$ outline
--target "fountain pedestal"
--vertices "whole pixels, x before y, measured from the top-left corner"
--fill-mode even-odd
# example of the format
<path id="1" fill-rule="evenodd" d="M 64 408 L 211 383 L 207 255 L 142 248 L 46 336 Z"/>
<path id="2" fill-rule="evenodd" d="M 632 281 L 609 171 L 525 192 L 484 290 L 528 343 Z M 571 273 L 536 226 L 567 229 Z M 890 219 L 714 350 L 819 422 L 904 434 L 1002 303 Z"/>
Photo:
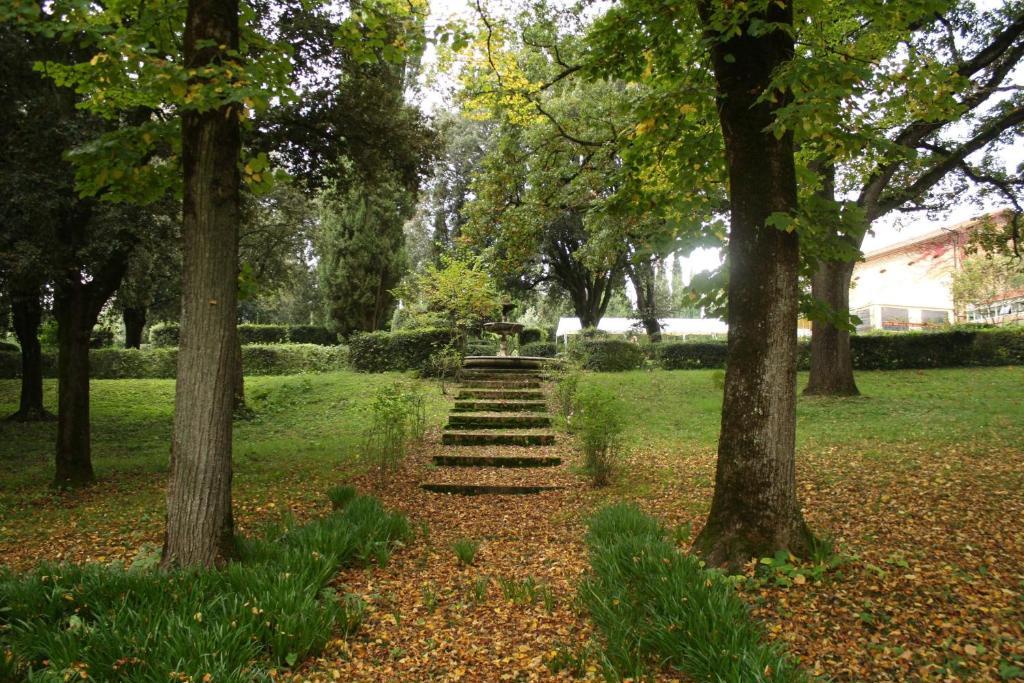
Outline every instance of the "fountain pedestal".
<path id="1" fill-rule="evenodd" d="M 508 337 L 520 333 L 524 328 L 524 324 L 502 321 L 500 322 L 489 322 L 484 324 L 483 328 L 487 331 L 500 335 L 498 357 L 508 357 Z"/>

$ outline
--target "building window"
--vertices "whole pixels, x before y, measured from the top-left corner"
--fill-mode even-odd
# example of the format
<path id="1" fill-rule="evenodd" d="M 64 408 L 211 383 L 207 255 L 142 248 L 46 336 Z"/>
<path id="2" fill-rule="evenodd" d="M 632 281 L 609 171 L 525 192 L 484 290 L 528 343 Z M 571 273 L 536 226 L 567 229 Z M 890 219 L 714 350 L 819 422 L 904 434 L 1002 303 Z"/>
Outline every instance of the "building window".
<path id="1" fill-rule="evenodd" d="M 881 307 L 881 323 L 882 329 L 890 331 L 905 331 L 909 329 L 909 314 L 908 309 L 896 307 Z"/>
<path id="2" fill-rule="evenodd" d="M 943 326 L 948 324 L 948 315 L 946 311 L 940 310 L 934 310 L 922 309 L 921 314 L 921 319 L 922 327 L 926 328 L 938 326 Z"/>

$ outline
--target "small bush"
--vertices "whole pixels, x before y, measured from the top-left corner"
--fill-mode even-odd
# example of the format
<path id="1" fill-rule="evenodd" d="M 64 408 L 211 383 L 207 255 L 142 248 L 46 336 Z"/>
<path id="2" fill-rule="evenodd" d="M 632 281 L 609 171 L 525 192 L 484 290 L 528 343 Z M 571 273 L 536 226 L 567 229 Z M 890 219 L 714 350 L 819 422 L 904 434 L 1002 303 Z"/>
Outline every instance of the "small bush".
<path id="1" fill-rule="evenodd" d="M 526 356 L 553 358 L 557 355 L 558 348 L 555 342 L 536 341 L 524 344 L 520 347 L 520 356 Z"/>
<path id="2" fill-rule="evenodd" d="M 603 486 L 608 484 L 620 455 L 621 436 L 625 426 L 622 402 L 609 392 L 598 387 L 588 387 L 579 393 L 577 401 L 578 413 L 575 426 L 581 440 L 584 457 L 584 467 L 595 486 Z"/>
<path id="3" fill-rule="evenodd" d="M 322 650 L 336 629 L 350 634 L 362 618 L 361 601 L 348 596 L 340 600 L 327 585 L 338 569 L 370 560 L 386 561 L 394 544 L 410 536 L 406 518 L 386 511 L 375 498 L 357 497 L 343 511 L 309 523 L 270 530 L 262 539 L 239 539 L 240 559 L 221 570 L 184 570 L 165 573 L 143 568 L 126 570 L 115 566 L 87 565 L 43 565 L 25 576 L 0 570 L 0 671 L 6 680 L 69 680 L 128 681 L 205 680 L 240 682 L 270 679 L 269 669 L 293 665 Z"/>
<path id="4" fill-rule="evenodd" d="M 413 370 L 422 370 L 427 367 L 431 356 L 453 342 L 451 331 L 443 329 L 418 329 L 405 331 L 364 333 L 355 335 L 349 340 L 350 358 L 353 369 L 364 372 L 377 372 Z"/>
<path id="5" fill-rule="evenodd" d="M 778 644 L 768 642 L 759 624 L 750 617 L 748 607 L 736 595 L 723 575 L 705 570 L 698 558 L 677 552 L 661 526 L 633 504 L 619 504 L 604 508 L 589 520 L 586 540 L 592 573 L 580 586 L 580 598 L 604 637 L 606 661 L 620 677 L 643 678 L 649 664 L 669 665 L 695 680 L 732 681 L 804 681 L 808 678 Z"/>
<path id="6" fill-rule="evenodd" d="M 351 486 L 339 485 L 330 489 L 327 494 L 328 498 L 332 504 L 333 510 L 339 510 L 343 508 L 358 496 L 355 488 Z"/>
<path id="7" fill-rule="evenodd" d="M 424 373 L 441 380 L 442 394 L 448 395 L 446 383 L 457 378 L 463 364 L 464 356 L 453 343 L 431 355 Z"/>
<path id="8" fill-rule="evenodd" d="M 498 350 L 498 343 L 492 340 L 477 339 L 479 340 L 471 340 L 466 343 L 466 356 L 492 356 L 497 354 Z"/>
<path id="9" fill-rule="evenodd" d="M 479 541 L 466 538 L 460 538 L 453 542 L 451 547 L 458 560 L 464 565 L 468 566 L 473 565 L 480 545 Z"/>
<path id="10" fill-rule="evenodd" d="M 175 323 L 159 323 L 150 327 L 149 332 L 149 336 L 150 344 L 157 347 L 177 347 L 179 344 L 179 326 Z"/>
<path id="11" fill-rule="evenodd" d="M 346 369 L 348 362 L 347 348 L 343 346 L 324 346 L 312 344 L 287 344 L 265 345 L 250 344 L 242 347 L 242 365 L 244 375 L 278 375 L 328 372 Z"/>
<path id="12" fill-rule="evenodd" d="M 397 382 L 379 388 L 370 407 L 370 422 L 364 433 L 364 457 L 376 471 L 380 483 L 384 483 L 388 475 L 399 467 L 405 456 L 408 441 L 422 439 L 426 429 L 425 398 L 421 387 Z"/>
<path id="13" fill-rule="evenodd" d="M 580 336 L 570 347 L 570 356 L 582 365 L 585 369 L 597 371 L 624 371 L 637 369 L 643 366 L 644 360 L 643 352 L 638 345 L 627 341 L 597 337 L 589 338 Z"/>
<path id="14" fill-rule="evenodd" d="M 577 395 L 582 374 L 578 369 L 570 368 L 559 373 L 556 377 L 554 396 L 558 413 L 567 426 L 568 426 L 576 408 Z"/>
<path id="15" fill-rule="evenodd" d="M 518 335 L 518 341 L 521 346 L 527 344 L 541 342 L 547 339 L 545 330 L 537 328 L 528 328 L 523 329 Z"/>

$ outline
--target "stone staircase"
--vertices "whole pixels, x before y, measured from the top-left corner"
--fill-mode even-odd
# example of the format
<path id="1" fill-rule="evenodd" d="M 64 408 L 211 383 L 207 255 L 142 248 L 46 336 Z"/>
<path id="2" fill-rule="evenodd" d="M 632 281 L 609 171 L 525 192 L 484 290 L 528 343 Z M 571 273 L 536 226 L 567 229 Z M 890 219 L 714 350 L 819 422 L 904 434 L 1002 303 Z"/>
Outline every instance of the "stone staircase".
<path id="1" fill-rule="evenodd" d="M 431 480 L 420 483 L 422 488 L 439 493 L 482 494 L 513 494 L 532 493 L 559 488 L 549 482 L 540 469 L 560 466 L 563 460 L 550 448 L 556 439 L 542 385 L 546 359 L 517 357 L 468 357 L 461 373 L 459 390 L 442 437 L 442 448 L 430 458 L 436 467 Z M 500 468 L 513 468 L 519 472 L 500 472 Z M 524 469 L 537 473 L 526 476 Z"/>

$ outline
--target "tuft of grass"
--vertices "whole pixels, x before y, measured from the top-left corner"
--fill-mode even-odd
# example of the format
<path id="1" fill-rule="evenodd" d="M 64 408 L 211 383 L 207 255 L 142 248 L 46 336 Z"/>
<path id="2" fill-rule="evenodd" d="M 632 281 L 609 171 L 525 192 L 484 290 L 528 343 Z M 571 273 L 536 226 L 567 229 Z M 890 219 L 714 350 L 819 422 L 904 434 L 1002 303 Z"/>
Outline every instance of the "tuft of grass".
<path id="1" fill-rule="evenodd" d="M 353 500 L 357 496 L 357 492 L 355 488 L 351 486 L 340 485 L 332 488 L 327 492 L 328 498 L 332 504 L 333 510 L 341 510 Z"/>
<path id="2" fill-rule="evenodd" d="M 604 636 L 606 663 L 620 676 L 642 678 L 652 662 L 668 665 L 697 680 L 778 681 L 807 681 L 807 676 L 779 645 L 767 642 L 759 625 L 751 619 L 746 606 L 735 594 L 725 576 L 706 570 L 698 559 L 678 552 L 659 523 L 632 504 L 618 504 L 602 509 L 590 519 L 587 540 L 592 573 L 580 586 L 580 598 Z"/>
<path id="3" fill-rule="evenodd" d="M 74 678 L 110 681 L 166 681 L 170 677 L 192 680 L 244 681 L 269 680 L 273 667 L 292 666 L 322 649 L 336 628 L 351 634 L 363 619 L 365 604 L 356 596 L 338 597 L 327 585 L 340 566 L 387 560 L 392 546 L 410 536 L 405 517 L 386 511 L 375 498 L 357 497 L 342 511 L 300 526 L 286 525 L 270 529 L 262 539 L 239 539 L 240 559 L 219 570 L 182 570 L 164 574 L 144 567 L 127 570 L 113 566 L 44 564 L 24 576 L 0 570 L 0 670 L 5 680 Z"/>
<path id="4" fill-rule="evenodd" d="M 474 564 L 476 555 L 479 549 L 480 545 L 479 541 L 466 538 L 461 538 L 454 541 L 451 545 L 453 551 L 457 558 L 463 565 L 470 566 Z"/>
<path id="5" fill-rule="evenodd" d="M 556 377 L 554 389 L 554 398 L 558 414 L 564 423 L 568 428 L 576 407 L 576 399 L 582 375 L 581 370 L 574 368 L 570 368 L 559 373 Z"/>

